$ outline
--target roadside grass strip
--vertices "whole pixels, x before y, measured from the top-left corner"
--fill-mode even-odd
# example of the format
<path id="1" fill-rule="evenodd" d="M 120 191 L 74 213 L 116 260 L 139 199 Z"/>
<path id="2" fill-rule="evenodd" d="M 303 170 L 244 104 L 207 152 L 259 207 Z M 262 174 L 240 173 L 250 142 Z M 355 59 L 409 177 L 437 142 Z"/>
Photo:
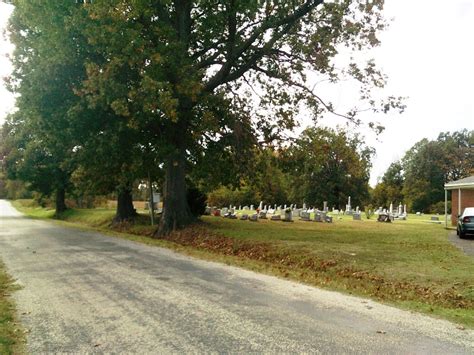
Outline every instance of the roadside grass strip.
<path id="1" fill-rule="evenodd" d="M 396 221 L 392 223 L 380 223 L 372 220 L 353 221 L 350 216 L 335 216 L 334 223 L 322 223 L 299 221 L 292 223 L 262 220 L 256 223 L 210 216 L 203 216 L 202 222 L 158 240 L 151 237 L 155 228 L 149 225 L 149 220 L 144 212 L 135 222 L 114 226 L 110 225 L 115 211 L 104 209 L 68 210 L 62 217 L 64 221 L 102 231 L 115 236 L 153 245 L 168 247 L 201 258 L 218 261 L 332 290 L 369 298 L 405 309 L 417 311 L 453 321 L 469 328 L 474 328 L 474 258 L 465 255 L 448 241 L 448 230 L 444 229 L 444 225 L 429 223 L 430 216 L 409 215 L 407 221 Z M 36 218 L 52 218 L 54 211 L 49 215 L 36 208 L 24 207 L 22 203 L 15 202 L 15 206 L 23 212 Z"/>
<path id="2" fill-rule="evenodd" d="M 7 274 L 3 265 L 0 261 L 0 354 L 16 354 L 23 353 L 24 333 L 17 321 L 15 314 L 15 309 L 14 304 L 11 298 L 11 293 L 16 289 L 11 279 Z"/>

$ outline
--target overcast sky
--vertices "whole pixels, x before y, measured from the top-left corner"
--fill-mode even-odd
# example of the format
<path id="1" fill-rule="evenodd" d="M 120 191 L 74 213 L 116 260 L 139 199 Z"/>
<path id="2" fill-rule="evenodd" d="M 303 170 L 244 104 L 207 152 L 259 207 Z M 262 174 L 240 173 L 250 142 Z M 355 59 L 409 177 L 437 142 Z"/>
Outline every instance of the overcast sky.
<path id="1" fill-rule="evenodd" d="M 367 143 L 376 148 L 377 154 L 371 174 L 371 185 L 375 184 L 377 180 L 392 162 L 403 157 L 405 151 L 422 138 L 435 139 L 440 132 L 458 130 L 466 128 L 474 131 L 474 17 L 474 0 L 452 0 L 448 1 L 434 0 L 386 0 L 386 17 L 394 19 L 389 29 L 383 34 L 382 45 L 371 54 L 389 78 L 389 83 L 385 90 L 387 95 L 408 96 L 406 111 L 402 115 L 395 114 L 375 116 L 367 114 L 363 117 L 365 121 L 375 120 L 381 122 L 386 128 L 385 132 L 376 138 L 370 131 L 362 129 L 362 133 L 367 137 Z M 0 82 L 0 125 L 14 104 L 14 99 Z M 0 76 L 7 76 L 11 67 L 5 55 L 12 49 L 2 36 L 0 40 Z M 0 2 L 0 25 L 3 30 L 11 10 L 11 6 Z M 344 98 L 349 91 L 343 86 L 338 87 L 335 92 L 343 107 Z M 329 116 L 323 123 L 332 127 L 341 122 Z"/>

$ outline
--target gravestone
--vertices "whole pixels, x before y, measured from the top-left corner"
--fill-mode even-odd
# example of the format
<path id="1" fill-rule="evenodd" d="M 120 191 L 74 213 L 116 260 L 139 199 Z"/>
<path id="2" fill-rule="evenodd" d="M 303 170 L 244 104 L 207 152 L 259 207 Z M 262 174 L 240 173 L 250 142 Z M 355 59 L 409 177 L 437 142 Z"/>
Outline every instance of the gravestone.
<path id="1" fill-rule="evenodd" d="M 223 208 L 221 209 L 221 213 L 224 217 L 229 211 L 229 209 L 227 208 Z"/>
<path id="2" fill-rule="evenodd" d="M 392 221 L 389 215 L 385 213 L 383 214 L 379 214 L 377 220 L 377 222 L 384 222 L 388 223 L 392 222 Z"/>
<path id="3" fill-rule="evenodd" d="M 213 215 L 217 217 L 221 216 L 221 211 L 218 209 L 217 209 L 213 211 Z"/>
<path id="4" fill-rule="evenodd" d="M 327 205 L 328 203 L 329 202 L 325 201 L 323 203 L 323 210 L 324 212 L 328 212 L 328 206 Z"/>
<path id="5" fill-rule="evenodd" d="M 348 198 L 348 203 L 346 205 L 345 214 L 349 215 L 352 214 L 351 199 L 350 195 Z"/>
<path id="6" fill-rule="evenodd" d="M 281 219 L 281 215 L 272 215 L 271 218 L 272 221 L 280 221 Z"/>
<path id="7" fill-rule="evenodd" d="M 253 212 L 254 208 L 254 206 L 253 203 L 250 207 L 250 211 L 251 209 Z"/>
<path id="8" fill-rule="evenodd" d="M 288 209 L 286 209 L 284 213 L 284 220 L 282 221 L 287 222 L 293 222 L 292 217 L 292 211 Z"/>
<path id="9" fill-rule="evenodd" d="M 255 214 L 252 214 L 249 219 L 249 220 L 253 222 L 257 222 L 258 220 L 258 216 L 255 212 Z"/>
<path id="10" fill-rule="evenodd" d="M 303 211 L 301 211 L 300 214 L 300 220 L 305 221 L 310 221 L 310 213 Z"/>
<path id="11" fill-rule="evenodd" d="M 264 211 L 260 211 L 259 214 L 259 218 L 262 219 L 267 219 L 266 214 L 268 214 Z"/>
<path id="12" fill-rule="evenodd" d="M 325 222 L 328 223 L 332 223 L 333 221 L 333 217 L 331 216 L 325 216 Z"/>
<path id="13" fill-rule="evenodd" d="M 431 221 L 439 221 L 439 217 L 435 216 L 431 216 Z"/>
<path id="14" fill-rule="evenodd" d="M 240 220 L 248 220 L 248 214 L 242 214 L 240 218 Z"/>
<path id="15" fill-rule="evenodd" d="M 322 216 L 321 213 L 317 212 L 316 214 L 315 212 L 314 221 L 317 222 L 323 222 Z"/>
<path id="16" fill-rule="evenodd" d="M 360 213 L 356 213 L 354 214 L 353 215 L 353 220 L 356 220 L 361 221 L 361 215 Z"/>

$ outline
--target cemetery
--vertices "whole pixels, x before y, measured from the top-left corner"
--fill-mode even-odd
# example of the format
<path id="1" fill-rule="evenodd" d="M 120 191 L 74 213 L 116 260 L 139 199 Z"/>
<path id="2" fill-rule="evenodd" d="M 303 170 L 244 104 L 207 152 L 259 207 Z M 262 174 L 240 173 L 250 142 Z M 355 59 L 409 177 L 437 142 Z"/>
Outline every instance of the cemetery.
<path id="1" fill-rule="evenodd" d="M 205 1 L 117 2 L 77 0 L 69 2 L 4 1 L 10 12 L 2 21 L 5 64 L 4 97 L 11 99 L 0 114 L 0 199 L 5 199 L 30 218 L 46 219 L 52 223 L 94 231 L 102 238 L 120 238 L 223 263 L 444 318 L 474 328 L 474 259 L 452 240 L 455 230 L 447 223 L 456 224 L 461 210 L 474 204 L 474 156 L 470 115 L 454 120 L 456 132 L 435 114 L 450 112 L 441 106 L 465 108 L 464 83 L 457 82 L 459 90 L 428 114 L 411 116 L 432 107 L 432 85 L 411 61 L 400 65 L 382 44 L 383 34 L 396 19 L 386 15 L 383 1 L 235 1 L 214 3 Z M 145 261 L 141 253 L 136 259 L 128 249 L 123 260 L 116 249 L 101 241 L 103 248 L 86 254 L 111 255 L 115 267 L 104 267 L 109 277 L 114 269 L 121 279 L 134 268 L 127 258 Z M 64 243 L 59 252 L 77 252 L 74 242 L 91 243 L 93 233 L 80 233 L 73 239 L 69 228 L 61 239 L 42 229 L 44 239 Z M 168 285 L 187 287 L 192 297 L 183 297 L 180 312 L 199 299 L 196 284 L 181 282 L 174 276 L 162 281 L 167 295 L 179 293 Z M 214 289 L 197 268 L 169 266 L 188 278 L 206 282 L 206 296 L 213 296 L 221 286 L 239 285 L 235 279 Z M 410 125 L 430 128 L 429 139 L 422 136 L 427 132 L 381 118 L 385 115 L 404 114 Z M 414 51 L 405 57 L 423 59 L 412 39 L 397 36 L 397 42 Z M 403 85 L 388 85 L 391 74 L 401 83 L 418 82 L 409 89 L 419 96 L 408 99 Z M 21 253 L 7 230 L 4 238 L 15 253 Z M 150 279 L 157 281 L 155 273 L 148 277 L 130 277 L 143 285 Z M 129 296 L 135 290 L 129 281 L 120 294 Z M 429 54 L 423 62 L 435 65 L 439 56 Z M 416 20 L 434 17 L 412 11 Z M 425 28 L 454 28 L 426 23 Z M 203 330 L 186 317 L 192 330 Z M 159 325 L 171 330 L 171 322 L 160 321 Z M 211 333 L 219 338 L 217 321 Z M 8 219 L 21 233 L 23 226 Z M 185 333 L 189 339 L 200 341 L 200 337 Z M 459 219 L 470 225 L 470 215 Z M 2 263 L 0 259 L 0 292 L 2 284 Z M 0 311 L 0 354 L 2 342 Z M 33 229 L 24 234 L 36 236 Z M 457 79 L 466 75 L 448 75 Z"/>
<path id="2" fill-rule="evenodd" d="M 363 221 L 362 212 L 358 205 L 354 210 L 351 204 L 351 198 L 349 195 L 345 210 L 340 210 L 335 208 L 329 209 L 327 201 L 324 201 L 321 209 L 314 207 L 308 207 L 304 202 L 300 209 L 296 204 L 283 205 L 278 205 L 265 204 L 261 201 L 256 209 L 254 205 L 239 207 L 233 205 L 221 208 L 206 206 L 204 215 L 233 219 L 248 220 L 253 222 L 270 219 L 270 221 L 290 222 L 299 221 L 309 222 L 332 223 L 334 218 L 341 219 L 345 216 L 349 216 L 355 221 Z M 390 223 L 394 221 L 406 221 L 408 216 L 407 209 L 407 205 L 400 204 L 395 210 L 392 202 L 388 210 L 380 207 L 375 211 L 366 211 L 366 216 L 376 215 L 376 221 Z M 433 216 L 431 221 L 440 219 Z"/>

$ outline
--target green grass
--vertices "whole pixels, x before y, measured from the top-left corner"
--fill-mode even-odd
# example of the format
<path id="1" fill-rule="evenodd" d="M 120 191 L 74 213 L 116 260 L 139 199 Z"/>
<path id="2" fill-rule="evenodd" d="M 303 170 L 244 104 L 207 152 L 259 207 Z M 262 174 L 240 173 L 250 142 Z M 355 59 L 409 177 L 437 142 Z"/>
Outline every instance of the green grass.
<path id="1" fill-rule="evenodd" d="M 20 327 L 16 322 L 14 305 L 10 297 L 15 288 L 12 284 L 12 281 L 5 271 L 4 265 L 0 261 L 0 354 L 13 354 L 24 353 L 23 348 L 24 334 Z"/>
<path id="2" fill-rule="evenodd" d="M 396 221 L 392 223 L 377 223 L 375 219 L 355 221 L 349 216 L 335 216 L 333 224 L 297 221 L 290 223 L 262 220 L 256 223 L 208 216 L 203 218 L 202 224 L 164 240 L 157 240 L 146 237 L 152 234 L 154 228 L 148 225 L 148 219 L 145 214 L 134 224 L 122 226 L 111 231 L 110 223 L 115 211 L 104 209 L 90 210 L 70 210 L 62 217 L 65 221 L 105 231 L 114 235 L 144 243 L 168 247 L 200 257 L 240 266 L 321 287 L 370 298 L 403 308 L 418 311 L 454 321 L 474 329 L 474 259 L 465 255 L 449 243 L 442 216 L 442 224 L 430 223 L 430 215 L 419 216 L 410 215 L 407 221 Z M 51 218 L 54 212 L 31 207 L 25 208 L 25 203 L 15 202 L 16 206 L 29 215 L 38 218 Z"/>

